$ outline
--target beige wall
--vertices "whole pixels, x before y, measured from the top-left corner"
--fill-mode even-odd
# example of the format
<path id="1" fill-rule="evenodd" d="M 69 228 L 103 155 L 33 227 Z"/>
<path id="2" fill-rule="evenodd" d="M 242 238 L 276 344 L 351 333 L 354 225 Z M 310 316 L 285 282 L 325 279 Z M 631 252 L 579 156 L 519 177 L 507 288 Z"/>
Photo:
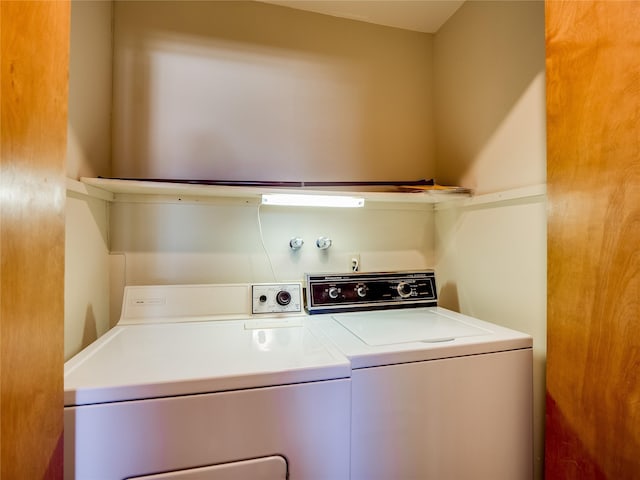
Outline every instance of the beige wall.
<path id="1" fill-rule="evenodd" d="M 107 177 L 110 173 L 111 149 L 112 60 L 112 39 L 113 1 L 83 1 L 77 0 L 71 2 L 71 32 L 69 78 L 67 171 L 67 177 L 76 179 L 82 176 L 93 177 L 100 175 Z"/>
<path id="2" fill-rule="evenodd" d="M 362 271 L 376 271 L 429 268 L 433 263 L 433 211 L 431 205 L 373 204 L 361 209 L 299 208 L 247 205 L 243 200 L 221 199 L 208 202 L 142 203 L 115 203 L 111 210 L 112 251 L 120 260 L 114 280 L 120 292 L 124 285 L 168 283 L 232 283 L 302 281 L 306 272 L 348 272 L 353 254 L 359 255 Z M 319 250 L 314 243 L 321 235 L 332 239 L 333 245 L 326 251 Z M 289 239 L 299 235 L 305 242 L 300 251 L 294 252 L 289 248 Z M 119 312 L 122 296 L 113 297 L 112 311 L 115 316 Z"/>
<path id="3" fill-rule="evenodd" d="M 500 191 L 545 182 L 544 21 L 544 3 L 540 1 L 473 1 L 465 3 L 437 33 L 434 40 L 434 74 L 436 142 L 437 161 L 436 176 L 441 183 L 466 186 L 474 189 L 476 194 Z"/>
<path id="4" fill-rule="evenodd" d="M 479 196 L 459 207 L 437 209 L 435 223 L 436 264 L 442 305 L 482 319 L 527 332 L 534 337 L 535 478 L 542 478 L 546 340 L 546 202 L 544 192 L 545 175 L 544 2 L 466 2 L 435 36 L 434 46 L 436 149 L 437 177 L 440 182 L 472 187 Z"/>
<path id="5" fill-rule="evenodd" d="M 115 2 L 113 172 L 115 176 L 249 180 L 403 180 L 434 176 L 431 66 L 432 36 L 255 2 L 129 2 Z"/>
<path id="6" fill-rule="evenodd" d="M 65 248 L 67 253 L 65 263 L 65 359 L 69 358 L 110 329 L 109 316 L 109 257 L 108 234 L 108 202 L 68 190 L 66 208 Z"/>
<path id="7" fill-rule="evenodd" d="M 71 23 L 68 116 L 68 135 L 66 169 L 67 177 L 74 179 L 84 176 L 108 176 L 110 172 L 111 148 L 111 132 L 110 128 L 112 95 L 112 1 L 72 1 L 71 6 Z M 108 204 L 105 200 L 94 198 L 68 190 L 65 221 L 65 339 L 64 352 L 66 360 L 109 329 L 109 286 Z"/>

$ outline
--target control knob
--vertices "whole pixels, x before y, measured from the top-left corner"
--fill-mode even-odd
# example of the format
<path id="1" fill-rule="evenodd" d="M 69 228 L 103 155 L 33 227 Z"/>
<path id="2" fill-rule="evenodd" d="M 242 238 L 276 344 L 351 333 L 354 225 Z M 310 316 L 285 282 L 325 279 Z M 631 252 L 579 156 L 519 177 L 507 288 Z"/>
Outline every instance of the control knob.
<path id="1" fill-rule="evenodd" d="M 330 287 L 328 290 L 328 294 L 331 299 L 337 299 L 339 295 L 339 290 L 338 288 L 334 286 L 335 287 Z"/>
<path id="2" fill-rule="evenodd" d="M 410 297 L 412 289 L 411 290 L 411 285 L 403 281 L 399 282 L 396 288 L 398 293 L 399 294 L 401 298 L 406 298 Z"/>
<path id="3" fill-rule="evenodd" d="M 367 292 L 367 286 L 363 284 L 360 284 L 356 286 L 355 290 L 358 297 L 363 298 L 366 296 Z"/>
<path id="4" fill-rule="evenodd" d="M 276 295 L 276 300 L 279 305 L 284 306 L 288 305 L 291 301 L 291 293 L 285 290 L 280 290 Z"/>

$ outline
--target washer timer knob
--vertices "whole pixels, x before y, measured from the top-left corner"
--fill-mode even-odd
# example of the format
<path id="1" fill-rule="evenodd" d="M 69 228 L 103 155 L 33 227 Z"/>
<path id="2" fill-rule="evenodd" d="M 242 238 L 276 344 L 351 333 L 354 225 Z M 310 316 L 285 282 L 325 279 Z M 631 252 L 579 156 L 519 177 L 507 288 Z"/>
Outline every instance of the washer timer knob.
<path id="1" fill-rule="evenodd" d="M 399 282 L 396 288 L 398 293 L 399 294 L 401 298 L 406 298 L 410 297 L 411 293 L 411 285 L 403 281 L 402 281 L 400 282 Z"/>
<path id="2" fill-rule="evenodd" d="M 339 290 L 338 288 L 334 286 L 335 287 L 330 287 L 328 290 L 328 296 L 332 299 L 337 299 L 339 295 Z"/>
<path id="3" fill-rule="evenodd" d="M 276 295 L 276 300 L 279 305 L 283 306 L 288 305 L 291 301 L 291 293 L 285 290 L 280 290 Z"/>
<path id="4" fill-rule="evenodd" d="M 360 284 L 356 286 L 355 290 L 358 297 L 363 298 L 366 296 L 367 292 L 367 286 L 363 284 Z"/>

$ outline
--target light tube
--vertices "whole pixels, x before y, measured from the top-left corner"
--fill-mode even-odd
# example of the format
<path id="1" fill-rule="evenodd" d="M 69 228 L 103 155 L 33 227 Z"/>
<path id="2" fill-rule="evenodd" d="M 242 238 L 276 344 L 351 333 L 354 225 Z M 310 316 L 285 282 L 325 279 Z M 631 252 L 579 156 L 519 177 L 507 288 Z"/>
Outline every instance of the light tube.
<path id="1" fill-rule="evenodd" d="M 328 195 L 287 194 L 262 194 L 262 205 L 300 206 L 333 207 L 352 208 L 364 207 L 364 198 L 348 196 Z"/>

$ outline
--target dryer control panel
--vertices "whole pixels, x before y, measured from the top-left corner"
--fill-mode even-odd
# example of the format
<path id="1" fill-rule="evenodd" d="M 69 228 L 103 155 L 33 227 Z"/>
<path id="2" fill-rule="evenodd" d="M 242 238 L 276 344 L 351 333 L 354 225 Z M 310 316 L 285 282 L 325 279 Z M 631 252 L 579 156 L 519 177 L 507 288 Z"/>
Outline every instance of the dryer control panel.
<path id="1" fill-rule="evenodd" d="M 301 285 L 296 283 L 291 284 L 256 284 L 252 285 L 252 313 L 290 313 L 302 311 L 302 304 Z"/>
<path id="2" fill-rule="evenodd" d="M 364 273 L 328 274 L 306 274 L 306 310 L 310 313 L 323 313 L 398 308 L 436 306 L 437 300 L 435 277 L 433 270 L 420 271 Z"/>

